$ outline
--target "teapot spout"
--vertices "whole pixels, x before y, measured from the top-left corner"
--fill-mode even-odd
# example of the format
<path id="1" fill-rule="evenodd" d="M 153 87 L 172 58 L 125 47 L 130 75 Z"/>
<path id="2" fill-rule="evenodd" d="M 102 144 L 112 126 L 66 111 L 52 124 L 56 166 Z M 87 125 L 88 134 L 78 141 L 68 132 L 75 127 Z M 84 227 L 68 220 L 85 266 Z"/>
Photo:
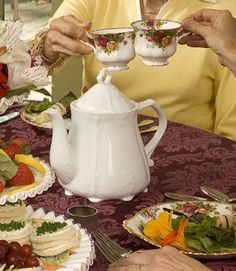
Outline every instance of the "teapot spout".
<path id="1" fill-rule="evenodd" d="M 76 173 L 75 158 L 74 160 L 72 155 L 67 132 L 62 116 L 58 109 L 49 109 L 45 111 L 49 116 L 52 122 L 53 127 L 51 147 L 50 148 L 50 163 L 52 167 L 55 171 L 58 178 L 62 185 L 65 184 L 65 185 L 70 183 L 74 177 Z"/>

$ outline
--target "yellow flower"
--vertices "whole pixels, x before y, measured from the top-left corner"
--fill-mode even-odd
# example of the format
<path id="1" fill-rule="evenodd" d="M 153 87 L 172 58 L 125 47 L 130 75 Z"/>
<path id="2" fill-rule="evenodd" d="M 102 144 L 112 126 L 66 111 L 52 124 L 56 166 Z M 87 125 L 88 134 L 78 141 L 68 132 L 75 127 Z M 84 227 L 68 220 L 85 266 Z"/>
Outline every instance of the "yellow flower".
<path id="1" fill-rule="evenodd" d="M 180 225 L 178 230 L 173 230 L 172 225 L 172 218 L 173 212 L 169 213 L 164 211 L 160 213 L 159 212 L 158 218 L 154 220 L 150 220 L 145 226 L 143 230 L 144 235 L 151 239 L 155 241 L 162 246 L 168 245 L 172 245 L 184 251 L 188 251 L 189 250 L 186 243 L 184 235 L 184 229 L 188 222 L 188 220 L 182 220 L 180 221 Z"/>
<path id="2" fill-rule="evenodd" d="M 161 43 L 164 47 L 168 46 L 171 42 L 171 36 L 169 35 L 165 37 L 164 37 L 161 42 Z"/>
<path id="3" fill-rule="evenodd" d="M 108 45 L 106 46 L 108 50 L 113 51 L 117 48 L 117 45 L 115 41 L 110 41 L 106 44 Z"/>
<path id="4" fill-rule="evenodd" d="M 172 222 L 172 214 L 168 214 L 170 213 L 164 211 L 159 214 L 157 219 L 149 221 L 145 226 L 143 231 L 146 236 L 152 239 L 164 239 L 170 231 L 173 231 L 171 224 Z"/>

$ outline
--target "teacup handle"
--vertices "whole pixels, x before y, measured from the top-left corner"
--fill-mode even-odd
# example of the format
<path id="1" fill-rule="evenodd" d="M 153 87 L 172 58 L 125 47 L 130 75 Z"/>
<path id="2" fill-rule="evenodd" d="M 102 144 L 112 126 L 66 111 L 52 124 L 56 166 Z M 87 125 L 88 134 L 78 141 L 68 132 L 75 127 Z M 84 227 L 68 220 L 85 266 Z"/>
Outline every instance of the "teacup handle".
<path id="1" fill-rule="evenodd" d="M 139 103 L 139 110 L 149 107 L 152 107 L 157 113 L 159 117 L 159 128 L 149 142 L 144 146 L 146 154 L 148 161 L 149 166 L 153 166 L 154 164 L 153 160 L 150 158 L 153 152 L 158 144 L 164 133 L 166 129 L 167 125 L 167 119 L 164 113 L 160 107 L 154 102 L 154 100 L 149 99 Z"/>
<path id="2" fill-rule="evenodd" d="M 98 51 L 97 50 L 95 46 L 94 40 L 93 39 L 91 35 L 87 32 L 86 33 L 87 37 L 89 41 L 87 42 L 86 42 L 82 40 L 78 40 L 85 45 L 90 47 L 92 48 L 95 55 L 96 56 Z"/>
<path id="3" fill-rule="evenodd" d="M 186 32 L 182 33 L 179 37 L 177 32 L 177 34 L 176 40 L 176 44 L 178 44 L 180 39 L 187 36 L 193 34 L 190 32 Z M 181 30 L 179 31 L 178 32 L 179 32 L 183 31 Z"/>

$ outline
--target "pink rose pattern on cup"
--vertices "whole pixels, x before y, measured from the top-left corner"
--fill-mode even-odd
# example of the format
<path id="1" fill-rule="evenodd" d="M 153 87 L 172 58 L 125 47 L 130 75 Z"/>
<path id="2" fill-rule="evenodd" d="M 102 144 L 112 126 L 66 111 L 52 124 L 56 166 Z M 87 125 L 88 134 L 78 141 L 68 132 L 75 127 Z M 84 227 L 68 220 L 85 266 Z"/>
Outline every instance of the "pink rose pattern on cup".
<path id="1" fill-rule="evenodd" d="M 127 45 L 128 41 L 126 40 L 131 38 L 131 39 L 134 44 L 134 40 L 135 36 L 132 32 L 129 36 L 125 36 L 125 33 L 120 33 L 118 34 L 113 34 L 99 35 L 95 35 L 95 37 L 94 39 L 97 49 L 106 53 L 109 55 L 114 51 L 118 50 L 121 43 L 123 47 L 124 46 Z"/>
<path id="2" fill-rule="evenodd" d="M 153 48 L 156 46 L 158 46 L 158 48 L 162 48 L 164 50 L 167 46 L 171 44 L 173 37 L 176 33 L 176 30 L 159 30 L 158 28 L 163 25 L 167 23 L 166 22 L 158 21 L 152 20 L 154 21 L 149 20 L 151 21 L 146 21 L 141 23 L 142 27 L 143 26 L 148 30 L 142 30 L 142 33 L 138 34 L 142 37 L 144 34 L 145 36 L 145 37 L 149 43 L 147 46 L 147 48 Z"/>

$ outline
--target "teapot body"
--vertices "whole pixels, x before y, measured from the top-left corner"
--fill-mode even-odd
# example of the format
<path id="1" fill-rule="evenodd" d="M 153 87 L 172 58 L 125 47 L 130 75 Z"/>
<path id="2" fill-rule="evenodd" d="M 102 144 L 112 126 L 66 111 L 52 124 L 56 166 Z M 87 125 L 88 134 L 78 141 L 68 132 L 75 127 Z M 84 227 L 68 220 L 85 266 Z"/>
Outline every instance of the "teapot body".
<path id="1" fill-rule="evenodd" d="M 145 190 L 150 181 L 149 167 L 143 143 L 138 129 L 137 118 L 138 105 L 134 101 L 134 106 L 132 110 L 118 114 L 108 113 L 98 113 L 88 112 L 76 108 L 75 102 L 71 104 L 72 120 L 71 129 L 69 133 L 69 143 L 71 147 L 71 157 L 75 158 L 76 172 L 70 183 L 65 184 L 61 183 L 65 189 L 73 194 L 85 197 L 94 202 L 98 202 L 102 200 L 111 199 L 131 200 L 137 194 Z"/>
<path id="2" fill-rule="evenodd" d="M 137 103 L 124 96 L 115 86 L 111 84 L 111 76 L 108 70 L 104 69 L 99 74 L 97 78 L 98 83 L 78 99 L 70 104 L 72 118 L 70 131 L 68 136 L 61 114 L 56 110 L 47 110 L 53 124 L 53 128 L 52 141 L 50 151 L 50 162 L 57 175 L 59 182 L 64 188 L 67 195 L 77 195 L 85 197 L 94 202 L 111 199 L 131 200 L 137 194 L 143 191 L 146 192 L 150 179 L 149 166 L 155 164 L 150 157 L 158 144 L 164 133 L 167 125 L 167 120 L 164 113 L 161 109 L 154 101 L 150 99 Z M 138 111 L 151 106 L 158 115 L 159 128 L 144 147 L 139 131 L 137 121 Z"/>

